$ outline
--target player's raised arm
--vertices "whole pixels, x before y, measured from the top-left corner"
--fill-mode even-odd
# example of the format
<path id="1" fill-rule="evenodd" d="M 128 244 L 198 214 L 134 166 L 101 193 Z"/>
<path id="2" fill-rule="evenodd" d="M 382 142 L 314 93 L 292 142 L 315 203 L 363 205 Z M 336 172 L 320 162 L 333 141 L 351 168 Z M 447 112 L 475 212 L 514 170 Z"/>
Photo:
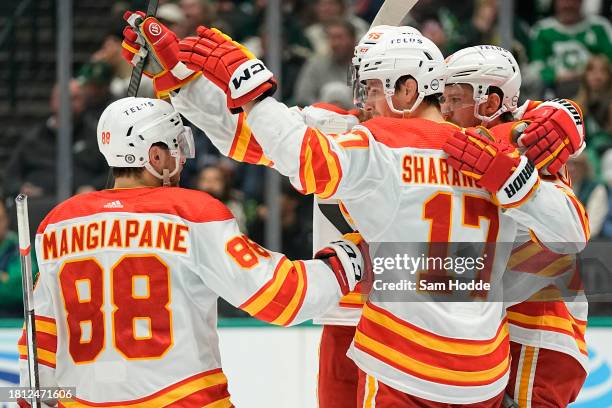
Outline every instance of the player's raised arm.
<path id="1" fill-rule="evenodd" d="M 171 96 L 173 106 L 193 124 L 202 130 L 220 152 L 222 154 L 237 161 L 268 166 L 272 166 L 272 162 L 266 158 L 261 147 L 254 136 L 246 121 L 246 114 L 242 112 L 234 114 L 227 108 L 225 94 L 213 83 L 204 77 L 200 77 L 181 88 L 180 92 Z"/>
<path id="2" fill-rule="evenodd" d="M 585 133 L 583 116 L 579 106 L 571 100 L 559 98 L 541 103 L 537 102 L 526 103 L 517 113 L 517 117 L 529 124 L 514 126 L 522 131 L 517 137 L 515 130 L 513 137 L 520 148 L 525 151 L 525 156 L 534 163 L 542 178 L 541 191 L 534 201 L 525 207 L 521 207 L 508 213 L 524 225 L 531 226 L 530 230 L 537 240 L 556 252 L 577 252 L 583 249 L 590 236 L 588 216 L 583 205 L 573 192 L 565 165 L 568 159 L 578 156 L 585 148 Z M 533 211 L 543 211 L 535 215 Z"/>
<path id="3" fill-rule="evenodd" d="M 360 185 L 367 180 L 382 179 L 390 174 L 382 168 L 384 160 L 370 157 L 381 152 L 371 148 L 371 135 L 366 131 L 350 132 L 333 137 L 307 125 L 303 116 L 272 98 L 267 98 L 275 91 L 275 83 L 272 73 L 246 49 L 215 29 L 199 27 L 198 37 L 188 38 L 179 43 L 180 50 L 179 59 L 192 69 L 201 71 L 226 94 L 226 105 L 233 110 L 244 110 L 248 113 L 247 121 L 267 157 L 274 162 L 274 166 L 280 173 L 290 177 L 294 185 L 305 194 L 317 194 L 325 198 L 333 196 L 348 198 L 364 192 Z"/>
<path id="4" fill-rule="evenodd" d="M 366 244 L 355 234 L 329 244 L 314 256 L 319 259 L 292 261 L 280 253 L 268 251 L 241 233 L 235 221 L 221 203 L 212 200 L 207 205 L 207 211 L 226 213 L 228 219 L 198 224 L 191 229 L 192 240 L 196 245 L 194 249 L 195 268 L 206 285 L 233 305 L 240 308 L 256 318 L 273 324 L 285 326 L 296 324 L 321 315 L 338 302 L 341 296 L 353 290 L 357 282 L 365 275 L 368 256 Z"/>
<path id="5" fill-rule="evenodd" d="M 513 218 L 524 228 L 531 230 L 540 241 L 553 251 L 563 253 L 574 253 L 582 250 L 588 239 L 588 228 L 585 223 L 586 217 L 582 206 L 571 192 L 562 186 L 542 180 L 535 165 L 525 156 L 520 154 L 516 148 L 500 138 L 496 139 L 482 128 L 477 132 L 468 129 L 465 133 L 456 133 L 443 148 L 449 156 L 449 164 L 463 173 L 475 178 L 479 184 L 490 192 L 497 203 L 505 209 L 505 213 Z M 509 130 L 510 125 L 501 125 Z M 501 132 L 494 128 L 492 132 Z"/>
<path id="6" fill-rule="evenodd" d="M 218 150 L 224 155 L 238 161 L 254 164 L 271 165 L 270 161 L 265 158 L 261 148 L 246 125 L 244 113 L 233 114 L 227 108 L 224 92 L 205 78 L 200 77 L 201 71 L 191 70 L 178 60 L 179 42 L 176 34 L 154 17 L 149 17 L 137 27 L 135 16 L 140 16 L 142 12 L 126 12 L 124 18 L 128 24 L 123 31 L 122 55 L 127 62 L 134 65 L 146 54 L 151 54 L 149 69 L 144 72 L 155 78 L 154 83 L 156 94 L 161 97 L 171 97 L 174 107 L 193 124 L 203 130 Z M 149 27 L 154 23 L 160 33 L 155 37 L 159 41 L 152 41 Z"/>
<path id="7" fill-rule="evenodd" d="M 581 153 L 585 146 L 584 133 L 584 123 L 580 109 L 574 102 L 564 99 L 556 99 L 541 103 L 537 102 L 526 103 L 514 115 L 520 122 L 511 122 L 496 126 L 491 129 L 492 134 L 498 139 L 510 138 L 511 142 L 523 152 L 525 157 L 533 163 L 540 176 L 541 182 L 535 195 L 523 205 L 510 209 L 506 213 L 514 218 L 524 228 L 530 231 L 533 238 L 554 252 L 565 253 L 574 253 L 582 250 L 589 238 L 588 218 L 583 205 L 572 191 L 564 166 L 568 159 Z"/>

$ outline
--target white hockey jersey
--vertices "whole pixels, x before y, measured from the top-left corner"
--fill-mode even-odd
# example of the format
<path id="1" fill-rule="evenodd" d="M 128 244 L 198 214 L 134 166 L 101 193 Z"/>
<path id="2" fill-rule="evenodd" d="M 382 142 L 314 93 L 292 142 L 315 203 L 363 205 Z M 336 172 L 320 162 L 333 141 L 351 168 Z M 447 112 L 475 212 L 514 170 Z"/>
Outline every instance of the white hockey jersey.
<path id="1" fill-rule="evenodd" d="M 73 197 L 52 210 L 38 229 L 35 243 L 40 273 L 34 292 L 41 384 L 47 386 L 76 387 L 76 399 L 62 402 L 65 407 L 117 406 L 144 407 L 231 407 L 226 378 L 222 372 L 216 332 L 218 295 L 257 318 L 279 325 L 289 325 L 313 318 L 339 301 L 341 291 L 334 275 L 322 260 L 290 261 L 281 254 L 268 251 L 241 234 L 230 212 L 223 204 L 202 192 L 169 187 L 106 190 Z M 28 383 L 25 341 L 23 335 L 20 344 L 22 383 Z"/>
<path id="2" fill-rule="evenodd" d="M 507 314 L 511 341 L 528 346 L 549 349 L 566 354 L 574 358 L 587 370 L 588 352 L 585 337 L 588 314 L 588 302 L 581 288 L 581 283 L 574 256 L 554 253 L 547 246 L 551 237 L 523 233 L 517 236 L 516 244 L 508 264 L 508 271 L 504 276 L 504 286 L 508 303 Z M 541 177 L 556 188 L 549 198 L 573 211 L 574 217 L 560 221 L 569 224 L 573 223 L 581 238 L 581 242 L 587 242 L 590 236 L 588 216 L 584 207 L 572 190 L 570 178 L 565 166 L 556 176 L 546 175 Z M 542 103 L 537 101 L 526 101 L 514 115 L 518 121 L 528 112 L 538 107 Z M 572 101 L 557 100 L 566 109 L 571 108 L 582 117 L 580 107 Z M 575 295 L 563 300 L 558 285 L 575 291 Z M 576 125 L 584 135 L 583 120 L 578 119 Z M 569 242 L 572 238 L 568 236 L 565 240 Z"/>
<path id="3" fill-rule="evenodd" d="M 192 123 L 202 130 L 222 154 L 237 161 L 274 167 L 273 163 L 264 155 L 261 147 L 245 121 L 245 113 L 233 114 L 227 109 L 225 94 L 215 85 L 204 77 L 200 77 L 181 88 L 180 93 L 172 95 L 172 102 L 175 108 Z M 314 107 L 310 106 L 303 109 L 292 108 L 292 113 L 302 117 L 309 126 L 321 129 L 326 133 L 344 133 L 359 122 L 354 113 L 341 112 L 328 104 L 318 104 Z M 341 301 L 325 313 L 312 320 L 316 323 L 323 324 L 356 325 L 366 298 L 359 284 L 356 290 L 342 297 Z M 320 204 L 345 210 L 340 201 L 333 199 L 324 200 L 315 196 L 313 210 L 313 254 L 329 242 L 339 239 L 346 231 L 339 231 L 320 210 Z M 350 215 L 345 211 L 342 216 L 350 222 Z"/>
<path id="4" fill-rule="evenodd" d="M 588 371 L 588 351 L 585 338 L 588 314 L 588 303 L 583 291 L 581 279 L 575 256 L 566 254 L 559 254 L 551 251 L 537 239 L 533 239 L 529 234 L 522 233 L 518 236 L 503 279 L 508 321 L 511 341 L 528 346 L 552 350 L 569 355 L 575 359 Z M 562 190 L 568 203 L 574 206 L 580 221 L 580 228 L 588 239 L 588 218 L 584 208 L 568 186 L 559 181 L 551 182 Z M 562 196 L 551 199 L 563 199 Z"/>
<path id="5" fill-rule="evenodd" d="M 584 246 L 584 238 L 579 236 L 573 224 L 560 222 L 576 216 L 567 206 L 560 209 L 549 197 L 556 187 L 543 183 L 538 185 L 521 206 L 504 210 L 494 205 L 489 194 L 476 186 L 473 180 L 462 176 L 449 167 L 441 146 L 456 128 L 422 119 L 401 119 L 375 118 L 342 135 L 325 135 L 316 129 L 309 128 L 283 105 L 268 97 L 255 106 L 248 116 L 247 121 L 267 157 L 274 161 L 276 169 L 290 177 L 295 187 L 306 193 L 316 193 L 319 197 L 341 199 L 365 240 L 370 243 L 401 242 L 514 242 L 518 224 L 550 239 L 560 250 L 570 242 L 577 247 Z M 374 290 L 366 304 L 349 354 L 361 369 L 390 386 L 425 399 L 451 403 L 473 403 L 492 398 L 504 389 L 508 371 L 508 335 L 503 304 L 499 302 L 437 303 L 421 301 L 420 293 L 412 292 L 413 302 L 386 301 L 382 291 Z M 498 245 L 491 263 L 491 283 L 500 279 L 508 261 L 511 245 Z M 416 258 L 421 252 L 415 251 L 412 256 Z M 578 248 L 564 248 L 572 252 Z"/>
<path id="6" fill-rule="evenodd" d="M 411 121 L 412 127 L 405 128 L 406 121 L 396 121 L 386 130 L 379 120 L 356 128 L 343 135 L 327 135 L 307 127 L 301 115 L 270 99 L 258 104 L 248 117 L 248 137 L 241 143 L 227 137 L 237 130 L 235 121 L 221 111 L 209 113 L 206 103 L 214 98 L 194 83 L 172 100 L 178 110 L 220 144 L 229 144 L 225 150 L 233 151 L 235 145 L 251 146 L 254 133 L 262 147 L 261 156 L 274 160 L 274 167 L 291 178 L 294 185 L 305 193 L 317 193 L 321 199 L 341 199 L 357 227 L 368 242 L 411 241 L 428 241 L 431 224 L 423 215 L 424 207 L 434 195 L 451 193 L 451 222 L 448 240 L 481 242 L 487 239 L 513 243 L 518 222 L 548 242 L 558 242 L 561 251 L 574 252 L 580 248 L 563 248 L 566 241 L 575 242 L 577 247 L 584 241 L 572 222 L 558 223 L 576 218 L 571 209 L 546 198 L 555 192 L 556 187 L 543 183 L 523 206 L 502 212 L 490 202 L 490 196 L 468 179 L 450 169 L 440 148 L 446 136 L 431 136 L 442 127 L 430 121 Z M 507 328 L 504 323 L 505 312 L 502 303 L 445 304 L 439 303 L 388 303 L 373 298 L 366 306 L 351 354 L 361 368 L 391 386 L 426 399 L 455 403 L 467 403 L 485 400 L 501 392 L 506 380 L 508 364 Z M 473 225 L 462 225 L 464 204 L 486 212 L 495 222 L 487 221 L 487 217 L 475 216 Z M 493 279 L 499 279 L 508 259 L 510 245 L 506 254 L 496 253 Z M 498 227 L 492 237 L 487 224 Z M 226 117 L 219 126 L 219 114 Z"/>

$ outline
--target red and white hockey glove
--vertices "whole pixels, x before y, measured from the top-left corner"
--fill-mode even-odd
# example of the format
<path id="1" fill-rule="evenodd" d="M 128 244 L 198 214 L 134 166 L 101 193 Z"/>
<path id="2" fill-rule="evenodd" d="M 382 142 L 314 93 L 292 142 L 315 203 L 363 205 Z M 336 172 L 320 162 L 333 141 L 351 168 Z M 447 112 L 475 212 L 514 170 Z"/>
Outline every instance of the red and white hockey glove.
<path id="1" fill-rule="evenodd" d="M 448 139 L 442 149 L 449 155 L 448 163 L 455 169 L 468 176 L 474 178 L 479 186 L 490 192 L 499 204 L 504 207 L 516 207 L 525 201 L 537 187 L 539 183 L 539 176 L 534 164 L 528 160 L 526 156 L 521 156 L 516 148 L 508 143 L 496 141 L 485 130 L 479 127 L 478 132 L 474 129 L 466 129 L 464 133 L 458 131 Z"/>
<path id="2" fill-rule="evenodd" d="M 333 271 L 340 286 L 342 295 L 345 295 L 354 290 L 357 283 L 369 274 L 372 268 L 370 259 L 368 246 L 358 233 L 345 234 L 341 240 L 331 242 L 315 254 L 315 259 L 320 259 L 326 262 Z"/>
<path id="3" fill-rule="evenodd" d="M 543 103 L 525 114 L 522 119 L 530 122 L 529 126 L 525 129 L 517 141 L 520 146 L 526 148 L 525 155 L 533 162 L 540 171 L 546 170 L 549 174 L 556 174 L 569 159 L 581 153 L 585 146 L 584 135 L 584 125 L 579 108 L 570 101 L 565 99 L 555 99 Z"/>
<path id="4" fill-rule="evenodd" d="M 145 18 L 145 14 L 139 11 L 135 12 L 126 11 L 124 18 L 129 25 L 125 27 L 123 32 L 122 57 L 134 66 L 150 52 L 150 56 L 142 72 L 153 80 L 154 87 L 157 97 L 167 97 L 171 91 L 179 88 L 189 82 L 200 73 L 189 69 L 178 59 L 179 48 L 177 35 L 153 17 Z"/>
<path id="5" fill-rule="evenodd" d="M 198 37 L 189 37 L 180 41 L 179 46 L 180 50 L 179 57 L 190 69 L 202 71 L 204 75 L 222 89 L 227 94 L 227 106 L 234 111 L 241 110 L 242 106 L 261 97 L 272 95 L 276 89 L 276 82 L 271 71 L 246 48 L 218 30 L 201 26 L 197 28 Z"/>

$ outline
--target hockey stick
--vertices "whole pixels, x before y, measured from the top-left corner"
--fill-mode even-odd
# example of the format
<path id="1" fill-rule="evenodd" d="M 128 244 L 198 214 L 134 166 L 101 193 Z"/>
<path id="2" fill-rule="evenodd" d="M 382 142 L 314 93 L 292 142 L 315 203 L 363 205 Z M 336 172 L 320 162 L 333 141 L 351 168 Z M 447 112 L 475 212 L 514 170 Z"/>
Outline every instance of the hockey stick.
<path id="1" fill-rule="evenodd" d="M 379 25 L 399 26 L 406 16 L 416 4 L 419 0 L 386 0 L 380 8 L 371 25 L 371 27 Z"/>
<path id="2" fill-rule="evenodd" d="M 511 396 L 506 393 L 505 392 L 502 406 L 504 408 L 519 408 L 519 406 L 512 398 Z"/>
<path id="3" fill-rule="evenodd" d="M 127 97 L 135 97 L 138 91 L 140 85 L 142 74 L 148 55 L 147 53 L 136 65 L 132 71 L 128 88 Z M 159 0 L 149 0 L 147 7 L 146 14 L 147 17 L 154 16 L 157 11 Z M 141 18 L 136 21 L 135 27 L 138 27 L 142 22 Z"/>
<path id="4" fill-rule="evenodd" d="M 38 408 L 42 407 L 38 390 L 40 386 L 38 368 L 35 316 L 33 295 L 32 269 L 30 251 L 31 253 L 29 221 L 28 217 L 27 196 L 24 194 L 20 194 L 15 198 L 17 213 L 19 245 L 21 267 L 24 310 L 26 336 L 27 356 L 30 389 L 34 390 L 36 396 L 33 402 L 32 406 Z"/>
<path id="5" fill-rule="evenodd" d="M 136 64 L 132 70 L 127 92 L 127 97 L 136 97 L 141 82 L 142 74 L 146 61 L 148 58 L 148 53 Z M 157 11 L 159 0 L 149 0 L 147 6 L 146 15 L 147 17 L 154 16 Z M 112 188 L 112 184 L 114 183 L 114 178 L 112 174 L 112 169 L 109 169 L 107 177 L 106 188 Z M 142 19 L 137 19 L 135 26 L 138 27 L 142 23 Z"/>

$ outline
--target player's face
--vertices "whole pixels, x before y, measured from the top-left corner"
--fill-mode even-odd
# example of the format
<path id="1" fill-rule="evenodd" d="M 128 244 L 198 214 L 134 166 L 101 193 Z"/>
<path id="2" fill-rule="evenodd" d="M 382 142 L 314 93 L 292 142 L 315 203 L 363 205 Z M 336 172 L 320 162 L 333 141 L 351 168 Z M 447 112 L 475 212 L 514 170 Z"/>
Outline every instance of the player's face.
<path id="1" fill-rule="evenodd" d="M 475 102 L 473 98 L 473 91 L 471 85 L 460 84 L 446 85 L 441 105 L 441 109 L 444 119 L 457 125 L 463 127 L 477 126 L 481 124 L 480 120 L 474 116 L 474 112 Z"/>
<path id="2" fill-rule="evenodd" d="M 367 80 L 365 86 L 365 95 L 364 108 L 366 112 L 373 116 L 380 116 L 384 110 L 383 104 L 386 104 L 383 87 L 381 81 L 375 80 Z"/>
<path id="3" fill-rule="evenodd" d="M 381 81 L 372 79 L 373 80 L 367 80 L 366 83 L 364 110 L 373 117 L 379 116 L 390 117 L 398 116 L 390 108 L 386 99 L 383 85 Z"/>

